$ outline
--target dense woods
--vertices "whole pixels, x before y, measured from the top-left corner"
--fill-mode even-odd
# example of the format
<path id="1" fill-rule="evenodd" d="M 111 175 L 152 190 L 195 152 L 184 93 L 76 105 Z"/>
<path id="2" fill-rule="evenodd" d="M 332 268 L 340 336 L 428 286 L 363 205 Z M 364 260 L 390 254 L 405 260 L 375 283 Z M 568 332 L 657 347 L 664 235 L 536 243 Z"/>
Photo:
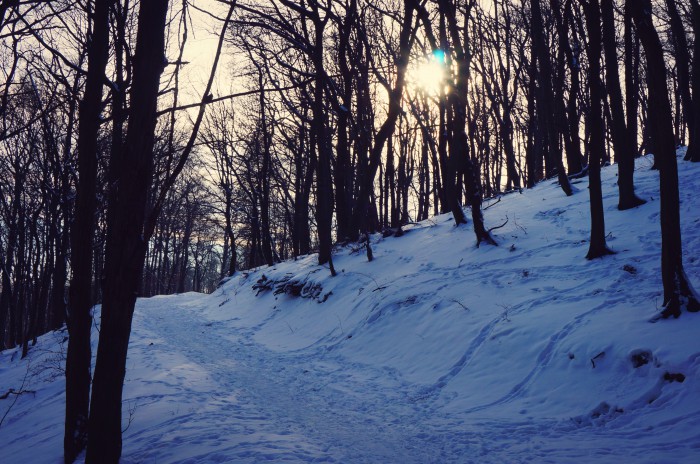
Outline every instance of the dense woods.
<path id="1" fill-rule="evenodd" d="M 65 454 L 68 463 L 89 443 L 87 462 L 117 462 L 121 449 L 120 391 L 135 297 L 192 291 L 209 292 L 235 272 L 318 252 L 318 262 L 334 274 L 333 247 L 355 241 L 372 261 L 369 233 L 402 234 L 402 226 L 449 211 L 465 242 L 497 246 L 496 225 L 484 223 L 482 200 L 520 191 L 544 180 L 560 184 L 563 195 L 581 195 L 571 180 L 589 175 L 591 207 L 590 259 L 608 254 L 599 171 L 607 162 L 618 165 L 619 211 L 644 203 L 634 192 L 634 157 L 654 152 L 662 186 L 664 317 L 699 310 L 697 296 L 683 270 L 675 147 L 689 145 L 683 162 L 700 162 L 700 5 L 697 0 L 343 0 L 190 1 L 64 0 L 49 2 L 1 0 L 0 13 L 0 349 L 21 345 L 25 355 L 38 335 L 68 324 L 69 337 Z M 102 303 L 102 326 L 90 408 L 90 333 L 93 305 Z M 188 56 L 210 55 L 207 84 L 197 86 L 190 81 Z M 218 45 L 203 49 L 191 36 L 217 33 Z"/>

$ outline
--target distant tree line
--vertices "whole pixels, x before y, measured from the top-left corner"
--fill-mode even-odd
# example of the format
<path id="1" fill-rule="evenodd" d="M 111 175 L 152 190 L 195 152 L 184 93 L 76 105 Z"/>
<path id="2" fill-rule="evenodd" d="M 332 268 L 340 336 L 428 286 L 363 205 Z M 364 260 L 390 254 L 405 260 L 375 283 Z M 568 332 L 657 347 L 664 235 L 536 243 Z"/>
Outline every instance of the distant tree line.
<path id="1" fill-rule="evenodd" d="M 87 445 L 87 462 L 117 462 L 121 453 L 121 390 L 135 296 L 214 290 L 219 282 L 239 271 L 314 253 L 332 275 L 335 245 L 359 241 L 372 261 L 370 233 L 401 234 L 403 226 L 440 213 L 451 213 L 457 227 L 472 227 L 478 244 L 498 245 L 482 215 L 482 200 L 533 186 L 547 178 L 557 182 L 565 195 L 579 194 L 570 180 L 589 175 L 591 208 L 590 260 L 608 254 L 599 170 L 607 163 L 617 164 L 620 211 L 644 203 L 634 192 L 634 157 L 652 151 L 661 181 L 662 268 L 665 318 L 700 309 L 682 265 L 676 147 L 687 144 L 685 162 L 700 162 L 700 6 L 697 0 L 279 0 L 213 1 L 209 11 L 196 1 L 60 0 L 50 2 L 0 0 L 0 349 L 20 345 L 25 356 L 38 335 L 67 324 L 69 333 L 65 456 L 68 463 Z M 185 51 L 194 32 L 190 14 L 196 11 L 221 30 L 210 79 L 194 104 L 185 92 Z M 103 304 L 96 370 L 91 373 L 90 331 L 93 304 Z M 218 59 L 227 59 L 233 85 L 229 93 L 213 83 Z"/>

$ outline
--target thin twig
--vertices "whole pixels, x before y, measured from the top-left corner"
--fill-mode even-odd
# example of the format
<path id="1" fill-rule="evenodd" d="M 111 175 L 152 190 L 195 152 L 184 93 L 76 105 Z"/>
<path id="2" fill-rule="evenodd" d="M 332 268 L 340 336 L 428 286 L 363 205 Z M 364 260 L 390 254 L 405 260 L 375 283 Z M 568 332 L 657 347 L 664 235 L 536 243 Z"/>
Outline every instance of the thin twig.
<path id="1" fill-rule="evenodd" d="M 503 227 L 507 224 L 509 220 L 507 216 L 506 217 L 506 221 L 502 224 L 498 226 L 495 226 L 487 230 L 489 231 L 486 231 L 490 234 L 493 230 L 495 230 L 499 229 Z"/>
<path id="2" fill-rule="evenodd" d="M 24 376 L 22 383 L 18 391 L 10 390 L 7 395 L 11 393 L 15 395 L 15 397 L 13 401 L 10 405 L 5 412 L 3 416 L 0 420 L 0 427 L 11 410 L 16 403 L 21 394 L 26 393 L 36 393 L 32 391 L 23 390 L 26 383 L 30 370 L 30 363 L 27 363 L 27 369 Z"/>
<path id="3" fill-rule="evenodd" d="M 483 208 L 482 207 L 482 211 L 484 211 L 501 202 L 502 198 L 500 195 L 495 202 Z"/>

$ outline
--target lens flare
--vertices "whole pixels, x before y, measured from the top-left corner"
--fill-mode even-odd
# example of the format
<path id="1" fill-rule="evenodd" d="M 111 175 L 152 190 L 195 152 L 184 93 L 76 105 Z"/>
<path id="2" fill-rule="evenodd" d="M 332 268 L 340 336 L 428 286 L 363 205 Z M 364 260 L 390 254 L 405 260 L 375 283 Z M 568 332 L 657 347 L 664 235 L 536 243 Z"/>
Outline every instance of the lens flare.
<path id="1" fill-rule="evenodd" d="M 415 61 L 409 70 L 409 81 L 415 88 L 424 92 L 430 95 L 438 95 L 445 85 L 444 80 L 445 76 L 446 56 L 444 51 L 440 50 L 435 50 L 429 55 Z"/>

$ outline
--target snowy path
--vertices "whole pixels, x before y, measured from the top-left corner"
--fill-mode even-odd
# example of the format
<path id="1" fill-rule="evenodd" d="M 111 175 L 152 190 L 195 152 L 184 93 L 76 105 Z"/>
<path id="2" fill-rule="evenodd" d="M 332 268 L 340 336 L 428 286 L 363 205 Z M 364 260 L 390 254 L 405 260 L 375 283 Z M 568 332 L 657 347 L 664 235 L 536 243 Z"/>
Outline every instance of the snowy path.
<path id="1" fill-rule="evenodd" d="M 178 358 L 181 365 L 155 380 L 168 383 L 175 393 L 171 402 L 151 397 L 151 391 L 163 391 L 162 385 L 156 388 L 150 375 L 144 397 L 131 396 L 136 405 L 135 416 L 152 401 L 156 405 L 170 404 L 172 409 L 163 411 L 156 427 L 125 432 L 125 462 L 235 463 L 288 462 L 387 463 L 579 462 L 592 459 L 596 462 L 616 462 L 636 455 L 637 462 L 658 462 L 643 460 L 648 452 L 682 456 L 698 443 L 698 434 L 690 442 L 687 435 L 669 443 L 666 439 L 655 439 L 650 429 L 639 430 L 632 417 L 605 425 L 607 412 L 603 412 L 599 425 L 531 416 L 524 410 L 517 417 L 499 418 L 478 416 L 480 410 L 497 408 L 522 390 L 522 385 L 497 402 L 455 413 L 440 407 L 446 400 L 420 386 L 402 381 L 396 372 L 367 365 L 350 364 L 323 346 L 290 352 L 274 352 L 254 342 L 251 329 L 232 329 L 199 316 L 202 295 L 140 299 L 135 323 L 144 342 L 135 346 L 144 369 L 158 372 Z M 675 421 L 658 424 L 658 431 L 675 427 Z M 685 419 L 696 423 L 700 418 L 695 411 Z M 127 390 L 139 384 L 137 377 L 127 382 Z M 494 324 L 488 324 L 481 330 L 490 334 Z M 644 403 L 646 392 L 640 392 L 640 403 Z M 538 367 L 548 360 L 539 359 Z M 154 417 L 152 410 L 143 414 Z"/>
<path id="2" fill-rule="evenodd" d="M 196 430 L 197 437 L 181 444 L 167 437 L 137 437 L 133 447 L 144 451 L 133 456 L 135 463 L 154 455 L 161 462 L 169 455 L 182 456 L 182 450 L 173 449 L 179 447 L 201 446 L 202 454 L 193 454 L 190 462 L 220 462 L 211 448 L 216 448 L 224 456 L 237 456 L 237 462 L 283 461 L 302 462 L 442 462 L 440 444 L 421 440 L 425 412 L 420 404 L 410 402 L 410 391 L 390 371 L 354 366 L 352 370 L 345 369 L 332 358 L 319 362 L 304 355 L 276 353 L 257 345 L 242 333 L 234 333 L 197 316 L 191 305 L 198 297 L 194 295 L 187 308 L 180 307 L 184 298 L 159 298 L 141 301 L 135 324 L 141 324 L 162 341 L 150 351 L 176 352 L 188 360 L 190 374 L 195 366 L 210 378 L 205 382 L 210 388 L 188 394 L 191 404 L 180 404 L 181 410 L 193 412 L 172 418 L 184 429 L 191 427 Z M 158 364 L 154 357 L 144 353 L 142 362 Z M 168 381 L 186 381 L 188 377 L 183 376 Z M 127 435 L 124 442 L 131 443 Z"/>

